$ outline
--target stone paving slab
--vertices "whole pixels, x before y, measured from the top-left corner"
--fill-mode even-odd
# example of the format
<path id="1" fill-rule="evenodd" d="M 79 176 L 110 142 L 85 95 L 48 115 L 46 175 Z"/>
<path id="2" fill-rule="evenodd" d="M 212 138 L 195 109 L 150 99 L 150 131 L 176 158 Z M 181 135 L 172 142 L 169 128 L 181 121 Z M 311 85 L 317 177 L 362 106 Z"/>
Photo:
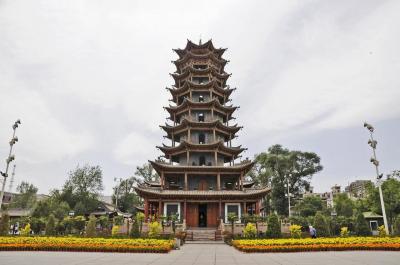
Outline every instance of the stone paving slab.
<path id="1" fill-rule="evenodd" d="M 286 253 L 242 253 L 229 246 L 222 244 L 186 244 L 179 250 L 172 251 L 168 254 L 114 253 L 96 253 L 74 252 L 0 252 L 0 265 L 104 265 L 173 265 L 213 265 L 217 264 L 226 265 L 258 265 L 262 264 L 271 265 L 335 265 L 400 265 L 400 252 L 370 251 L 326 252 Z"/>

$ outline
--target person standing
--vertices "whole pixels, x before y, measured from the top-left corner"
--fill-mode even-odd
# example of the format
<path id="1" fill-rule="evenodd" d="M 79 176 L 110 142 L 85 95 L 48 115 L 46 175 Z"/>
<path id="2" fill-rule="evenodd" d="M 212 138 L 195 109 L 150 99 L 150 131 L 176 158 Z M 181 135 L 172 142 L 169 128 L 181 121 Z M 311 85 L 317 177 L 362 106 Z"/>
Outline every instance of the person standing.
<path id="1" fill-rule="evenodd" d="M 314 227 L 310 226 L 309 225 L 309 230 L 311 238 L 316 238 L 316 229 Z"/>

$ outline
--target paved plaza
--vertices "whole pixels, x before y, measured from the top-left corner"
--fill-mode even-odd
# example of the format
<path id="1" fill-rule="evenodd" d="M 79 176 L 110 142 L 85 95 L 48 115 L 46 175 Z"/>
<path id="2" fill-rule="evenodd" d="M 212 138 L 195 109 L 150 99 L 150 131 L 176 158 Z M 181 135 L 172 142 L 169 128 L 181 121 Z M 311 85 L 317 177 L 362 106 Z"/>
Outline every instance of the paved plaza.
<path id="1" fill-rule="evenodd" d="M 0 264 L 3 265 L 75 265 L 110 265 L 140 265 L 144 264 L 159 265 L 167 265 L 171 264 L 180 265 L 188 265 L 197 264 L 201 265 L 222 264 L 235 264 L 246 265 L 250 264 L 254 265 L 261 264 L 278 264 L 282 265 L 289 264 L 310 265 L 315 264 L 322 265 L 362 265 L 368 265 L 377 264 L 384 265 L 388 264 L 398 265 L 400 261 L 400 252 L 369 251 L 331 252 L 289 253 L 272 253 L 264 254 L 260 253 L 250 254 L 242 253 L 224 244 L 187 244 L 180 249 L 167 254 L 142 254 L 120 253 L 96 253 L 74 252 L 0 252 Z"/>

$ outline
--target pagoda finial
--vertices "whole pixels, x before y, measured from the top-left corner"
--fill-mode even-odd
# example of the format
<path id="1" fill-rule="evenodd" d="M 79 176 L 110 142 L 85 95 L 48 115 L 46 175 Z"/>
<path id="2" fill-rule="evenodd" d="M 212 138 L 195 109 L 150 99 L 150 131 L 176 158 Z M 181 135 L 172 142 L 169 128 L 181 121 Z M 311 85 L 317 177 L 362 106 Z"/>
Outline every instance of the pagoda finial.
<path id="1" fill-rule="evenodd" d="M 200 33 L 199 41 L 199 45 L 202 45 L 202 42 L 201 35 Z"/>

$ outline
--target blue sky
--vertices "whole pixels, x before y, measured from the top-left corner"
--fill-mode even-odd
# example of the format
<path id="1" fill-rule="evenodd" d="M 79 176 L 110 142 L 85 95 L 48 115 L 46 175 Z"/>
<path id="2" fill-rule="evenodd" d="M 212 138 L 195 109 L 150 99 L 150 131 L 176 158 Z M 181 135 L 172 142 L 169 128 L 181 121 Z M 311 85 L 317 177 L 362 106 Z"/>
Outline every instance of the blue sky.
<path id="1" fill-rule="evenodd" d="M 158 125 L 163 124 L 168 114 L 161 108 L 167 105 L 170 97 L 164 88 L 171 85 L 173 81 L 169 74 L 174 68 L 170 61 L 176 58 L 171 48 L 184 48 L 187 38 L 195 41 L 213 39 L 215 46 L 229 48 L 224 57 L 230 61 L 225 70 L 232 74 L 228 84 L 238 88 L 232 95 L 232 103 L 241 107 L 236 114 L 237 122 L 244 127 L 235 143 L 248 147 L 244 156 L 252 157 L 277 142 L 291 149 L 317 152 L 321 156 L 324 170 L 312 179 L 316 191 L 325 191 L 335 184 L 345 185 L 356 178 L 373 179 L 374 169 L 368 161 L 371 154 L 367 144 L 368 133 L 362 126 L 364 119 L 375 125 L 378 142 L 378 158 L 381 162 L 383 172 L 399 169 L 400 99 L 399 77 L 400 67 L 400 22 L 398 1 L 150 1 L 39 1 L 8 0 L 0 2 L 0 94 L 2 101 L 0 108 L 0 156 L 6 158 L 12 122 L 19 117 L 23 123 L 18 132 L 20 140 L 16 146 L 17 170 L 15 183 L 27 180 L 35 184 L 45 194 L 52 188 L 59 188 L 65 181 L 69 170 L 86 163 L 103 166 L 105 194 L 110 194 L 114 177 L 126 177 L 132 175 L 136 167 L 161 154 L 154 148 L 163 141 L 163 134 Z"/>

